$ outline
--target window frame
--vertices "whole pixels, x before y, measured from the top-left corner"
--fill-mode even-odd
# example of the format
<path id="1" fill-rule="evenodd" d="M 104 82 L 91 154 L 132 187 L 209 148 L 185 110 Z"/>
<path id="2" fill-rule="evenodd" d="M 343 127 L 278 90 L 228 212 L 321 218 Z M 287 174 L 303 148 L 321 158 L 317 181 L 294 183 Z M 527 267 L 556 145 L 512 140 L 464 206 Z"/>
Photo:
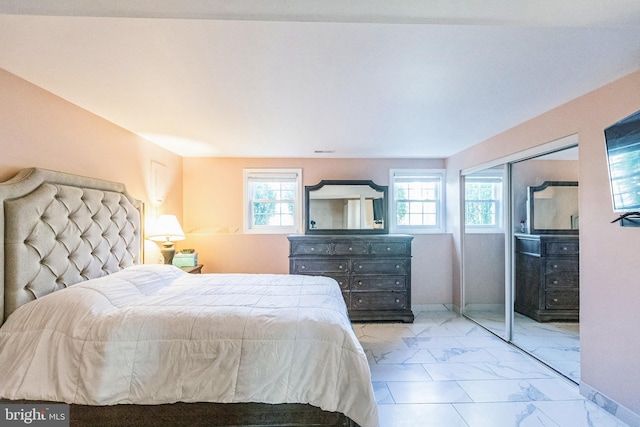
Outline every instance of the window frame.
<path id="1" fill-rule="evenodd" d="M 302 195 L 302 168 L 284 168 L 280 169 L 258 168 L 244 168 L 243 173 L 243 230 L 245 234 L 285 234 L 300 233 L 303 222 Z M 294 211 L 293 215 L 294 225 L 272 226 L 253 225 L 252 221 L 253 217 L 252 212 L 251 186 L 252 178 L 259 179 L 267 179 L 271 177 L 275 178 L 274 181 L 283 180 L 295 180 L 296 188 L 294 194 Z"/>
<path id="2" fill-rule="evenodd" d="M 462 221 L 466 233 L 474 233 L 478 234 L 485 233 L 504 233 L 505 229 L 505 202 L 506 198 L 505 173 L 504 169 L 497 170 L 495 169 L 488 169 L 476 172 L 471 175 L 464 175 L 463 202 L 463 216 Z M 466 186 L 468 181 L 473 181 L 477 176 L 477 180 L 495 178 L 500 178 L 502 188 L 500 192 L 500 198 L 496 203 L 495 209 L 496 215 L 496 221 L 497 225 L 470 225 L 466 223 L 466 205 L 467 201 L 466 194 Z"/>
<path id="3" fill-rule="evenodd" d="M 446 214 L 446 196 L 445 192 L 446 182 L 446 169 L 390 169 L 389 180 L 390 186 L 389 211 L 390 231 L 395 233 L 416 234 L 440 234 L 446 232 L 446 226 L 445 222 Z M 437 225 L 432 226 L 418 225 L 399 225 L 397 215 L 397 206 L 396 177 L 404 177 L 417 176 L 429 176 L 438 179 L 438 197 L 436 200 L 436 219 Z"/>

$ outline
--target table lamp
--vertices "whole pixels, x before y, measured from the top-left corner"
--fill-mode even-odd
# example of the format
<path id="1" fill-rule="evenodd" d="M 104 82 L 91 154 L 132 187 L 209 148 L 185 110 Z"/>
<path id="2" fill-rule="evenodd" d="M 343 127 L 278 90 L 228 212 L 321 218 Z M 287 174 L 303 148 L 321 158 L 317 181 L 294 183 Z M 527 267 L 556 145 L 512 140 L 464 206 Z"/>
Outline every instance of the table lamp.
<path id="1" fill-rule="evenodd" d="M 163 242 L 163 249 L 160 251 L 164 258 L 164 264 L 172 264 L 172 261 L 175 254 L 174 241 L 185 240 L 185 235 L 175 215 L 161 215 L 152 226 L 150 231 L 147 236 L 150 240 Z"/>

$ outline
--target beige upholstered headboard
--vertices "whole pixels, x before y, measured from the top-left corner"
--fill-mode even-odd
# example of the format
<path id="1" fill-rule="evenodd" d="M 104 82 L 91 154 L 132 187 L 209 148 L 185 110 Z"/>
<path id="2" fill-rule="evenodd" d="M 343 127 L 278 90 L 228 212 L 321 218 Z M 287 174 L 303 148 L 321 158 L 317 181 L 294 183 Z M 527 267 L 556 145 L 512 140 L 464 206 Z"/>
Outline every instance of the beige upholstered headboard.
<path id="1" fill-rule="evenodd" d="M 132 265 L 142 263 L 142 204 L 128 194 L 123 184 L 36 168 L 23 169 L 11 180 L 0 184 L 0 234 L 4 243 L 0 249 L 0 281 L 4 284 L 0 293 L 0 325 L 18 307 L 35 299 L 78 282 L 110 274 Z"/>

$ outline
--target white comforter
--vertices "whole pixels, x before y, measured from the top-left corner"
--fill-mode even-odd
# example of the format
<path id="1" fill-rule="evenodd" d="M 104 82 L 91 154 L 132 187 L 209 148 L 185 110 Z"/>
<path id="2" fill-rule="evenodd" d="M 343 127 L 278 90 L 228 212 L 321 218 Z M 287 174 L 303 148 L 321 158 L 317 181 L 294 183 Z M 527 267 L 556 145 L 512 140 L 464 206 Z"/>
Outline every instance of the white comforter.
<path id="1" fill-rule="evenodd" d="M 177 402 L 223 402 L 308 403 L 326 410 L 342 412 L 363 427 L 377 426 L 377 411 L 366 357 L 351 327 L 338 284 L 330 278 L 287 275 L 193 275 L 171 266 L 149 265 L 132 267 L 109 276 L 84 282 L 24 305 L 14 312 L 0 329 L 0 397 L 11 399 L 49 400 L 91 405 L 172 403 Z"/>

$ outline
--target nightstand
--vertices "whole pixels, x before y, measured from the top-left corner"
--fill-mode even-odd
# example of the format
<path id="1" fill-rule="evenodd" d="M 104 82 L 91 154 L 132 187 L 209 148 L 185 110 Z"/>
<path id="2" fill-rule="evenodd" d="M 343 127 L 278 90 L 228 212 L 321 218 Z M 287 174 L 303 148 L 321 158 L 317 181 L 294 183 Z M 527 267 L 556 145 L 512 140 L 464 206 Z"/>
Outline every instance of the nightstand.
<path id="1" fill-rule="evenodd" d="M 180 268 L 184 271 L 188 273 L 195 274 L 201 274 L 202 272 L 203 264 L 199 264 L 195 266 L 188 266 L 178 267 Z"/>

